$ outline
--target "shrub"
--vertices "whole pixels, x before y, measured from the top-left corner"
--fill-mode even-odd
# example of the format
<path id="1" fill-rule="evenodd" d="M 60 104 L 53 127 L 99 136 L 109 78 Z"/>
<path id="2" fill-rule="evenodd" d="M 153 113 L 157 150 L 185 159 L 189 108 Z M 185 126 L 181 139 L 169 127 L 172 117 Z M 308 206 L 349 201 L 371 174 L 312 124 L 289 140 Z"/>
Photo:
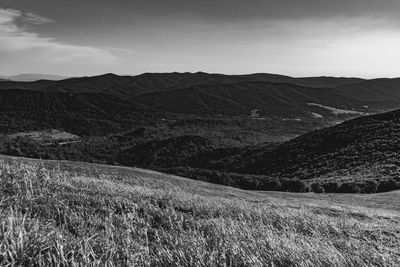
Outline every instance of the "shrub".
<path id="1" fill-rule="evenodd" d="M 313 192 L 317 193 L 325 193 L 325 189 L 324 188 L 320 186 L 320 187 L 317 188 L 316 191 Z"/>
<path id="2" fill-rule="evenodd" d="M 317 183 L 313 183 L 311 186 L 312 191 L 316 193 L 325 193 L 325 189 L 319 184 L 321 183 L 315 182 Z"/>
<path id="3" fill-rule="evenodd" d="M 378 189 L 378 182 L 375 180 L 369 180 L 364 182 L 364 186 L 362 190 L 362 193 L 376 193 Z"/>
<path id="4" fill-rule="evenodd" d="M 280 180 L 277 178 L 274 179 L 265 181 L 265 180 L 260 183 L 260 187 L 259 188 L 260 190 L 271 191 L 277 191 L 281 190 L 282 185 Z"/>
<path id="5" fill-rule="evenodd" d="M 317 190 L 320 186 L 321 185 L 317 182 L 316 182 L 312 184 L 311 183 L 311 188 L 313 192 L 316 192 Z"/>
<path id="6" fill-rule="evenodd" d="M 303 193 L 307 193 L 312 192 L 312 190 L 310 186 L 305 186 L 301 192 Z"/>
<path id="7" fill-rule="evenodd" d="M 361 189 L 358 183 L 353 182 L 342 183 L 338 190 L 338 192 L 343 193 L 361 193 Z"/>
<path id="8" fill-rule="evenodd" d="M 394 179 L 387 179 L 389 180 L 384 180 L 379 183 L 378 187 L 377 192 L 386 192 L 398 189 L 400 189 L 400 182 L 399 182 Z"/>
<path id="9" fill-rule="evenodd" d="M 297 178 L 293 179 L 289 179 L 283 178 L 281 181 L 282 184 L 281 189 L 282 191 L 293 192 L 302 192 L 306 186 L 305 183 Z"/>
<path id="10" fill-rule="evenodd" d="M 322 185 L 322 188 L 323 186 L 325 192 L 328 193 L 334 193 L 339 192 L 339 190 L 340 186 L 338 182 L 329 182 Z"/>

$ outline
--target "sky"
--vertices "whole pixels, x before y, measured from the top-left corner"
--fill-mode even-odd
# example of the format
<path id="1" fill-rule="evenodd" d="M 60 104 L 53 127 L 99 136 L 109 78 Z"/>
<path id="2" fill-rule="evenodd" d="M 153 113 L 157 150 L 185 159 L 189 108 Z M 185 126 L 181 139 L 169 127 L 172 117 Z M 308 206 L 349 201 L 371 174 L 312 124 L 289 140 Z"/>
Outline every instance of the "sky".
<path id="1" fill-rule="evenodd" d="M 148 72 L 194 72 L 201 71 L 215 73 L 240 74 L 260 72 L 283 74 L 293 76 L 339 76 L 372 78 L 377 77 L 400 77 L 400 0 L 394 0 L 200 0 L 4 0 L 0 0 L 0 75 L 12 75 L 22 73 L 41 73 L 74 76 L 95 75 L 105 73 L 132 75 Z"/>

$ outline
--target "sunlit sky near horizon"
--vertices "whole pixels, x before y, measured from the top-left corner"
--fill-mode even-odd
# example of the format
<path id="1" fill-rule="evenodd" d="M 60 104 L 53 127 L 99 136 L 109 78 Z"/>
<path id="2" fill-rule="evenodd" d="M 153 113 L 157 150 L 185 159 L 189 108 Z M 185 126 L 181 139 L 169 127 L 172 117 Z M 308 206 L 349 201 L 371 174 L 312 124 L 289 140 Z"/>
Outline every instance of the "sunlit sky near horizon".
<path id="1" fill-rule="evenodd" d="M 247 0 L 204 0 L 200 1 L 186 0 L 67 0 L 0 0 L 0 74 L 11 75 L 22 73 L 41 73 L 74 76 L 93 75 L 111 72 L 118 74 L 139 74 L 145 72 L 192 72 L 201 71 L 217 73 L 238 74 L 259 72 L 276 73 L 294 76 L 353 76 L 369 78 L 378 77 L 400 77 L 400 0 L 338 0 L 332 1 L 310 0 Z"/>

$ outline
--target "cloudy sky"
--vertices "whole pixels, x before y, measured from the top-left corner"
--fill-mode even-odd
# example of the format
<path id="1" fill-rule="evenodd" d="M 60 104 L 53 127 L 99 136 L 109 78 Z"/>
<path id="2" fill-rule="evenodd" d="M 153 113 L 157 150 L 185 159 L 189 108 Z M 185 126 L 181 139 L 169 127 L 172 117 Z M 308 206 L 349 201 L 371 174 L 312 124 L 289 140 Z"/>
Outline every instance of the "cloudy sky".
<path id="1" fill-rule="evenodd" d="M 278 73 L 295 76 L 314 76 L 318 75 L 376 77 L 400 77 L 400 0 L 203 0 L 6 0 L 0 0 L 0 74 L 37 73 L 68 75 L 90 75 L 112 72 L 119 74 L 138 74 L 143 72 L 200 71 L 226 73 L 244 73 L 261 72 Z"/>

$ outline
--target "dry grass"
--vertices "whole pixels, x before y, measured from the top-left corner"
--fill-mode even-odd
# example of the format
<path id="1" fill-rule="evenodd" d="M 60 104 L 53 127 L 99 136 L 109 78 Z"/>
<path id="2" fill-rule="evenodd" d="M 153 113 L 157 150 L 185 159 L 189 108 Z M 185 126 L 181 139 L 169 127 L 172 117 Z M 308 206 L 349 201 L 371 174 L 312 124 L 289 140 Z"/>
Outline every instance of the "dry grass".
<path id="1" fill-rule="evenodd" d="M 336 203 L 331 199 L 315 199 L 311 202 L 313 194 L 308 194 L 295 200 L 297 195 L 291 195 L 293 199 L 283 199 L 284 195 L 275 194 L 271 197 L 267 193 L 251 192 L 203 183 L 141 170 L 64 162 L 46 162 L 42 164 L 35 161 L 7 159 L 0 160 L 0 265 L 45 266 L 51 265 L 64 266 L 374 266 L 400 266 L 400 218 L 397 213 L 390 214 L 388 210 L 382 211 L 376 207 L 363 206 L 360 210 L 353 203 Z"/>

